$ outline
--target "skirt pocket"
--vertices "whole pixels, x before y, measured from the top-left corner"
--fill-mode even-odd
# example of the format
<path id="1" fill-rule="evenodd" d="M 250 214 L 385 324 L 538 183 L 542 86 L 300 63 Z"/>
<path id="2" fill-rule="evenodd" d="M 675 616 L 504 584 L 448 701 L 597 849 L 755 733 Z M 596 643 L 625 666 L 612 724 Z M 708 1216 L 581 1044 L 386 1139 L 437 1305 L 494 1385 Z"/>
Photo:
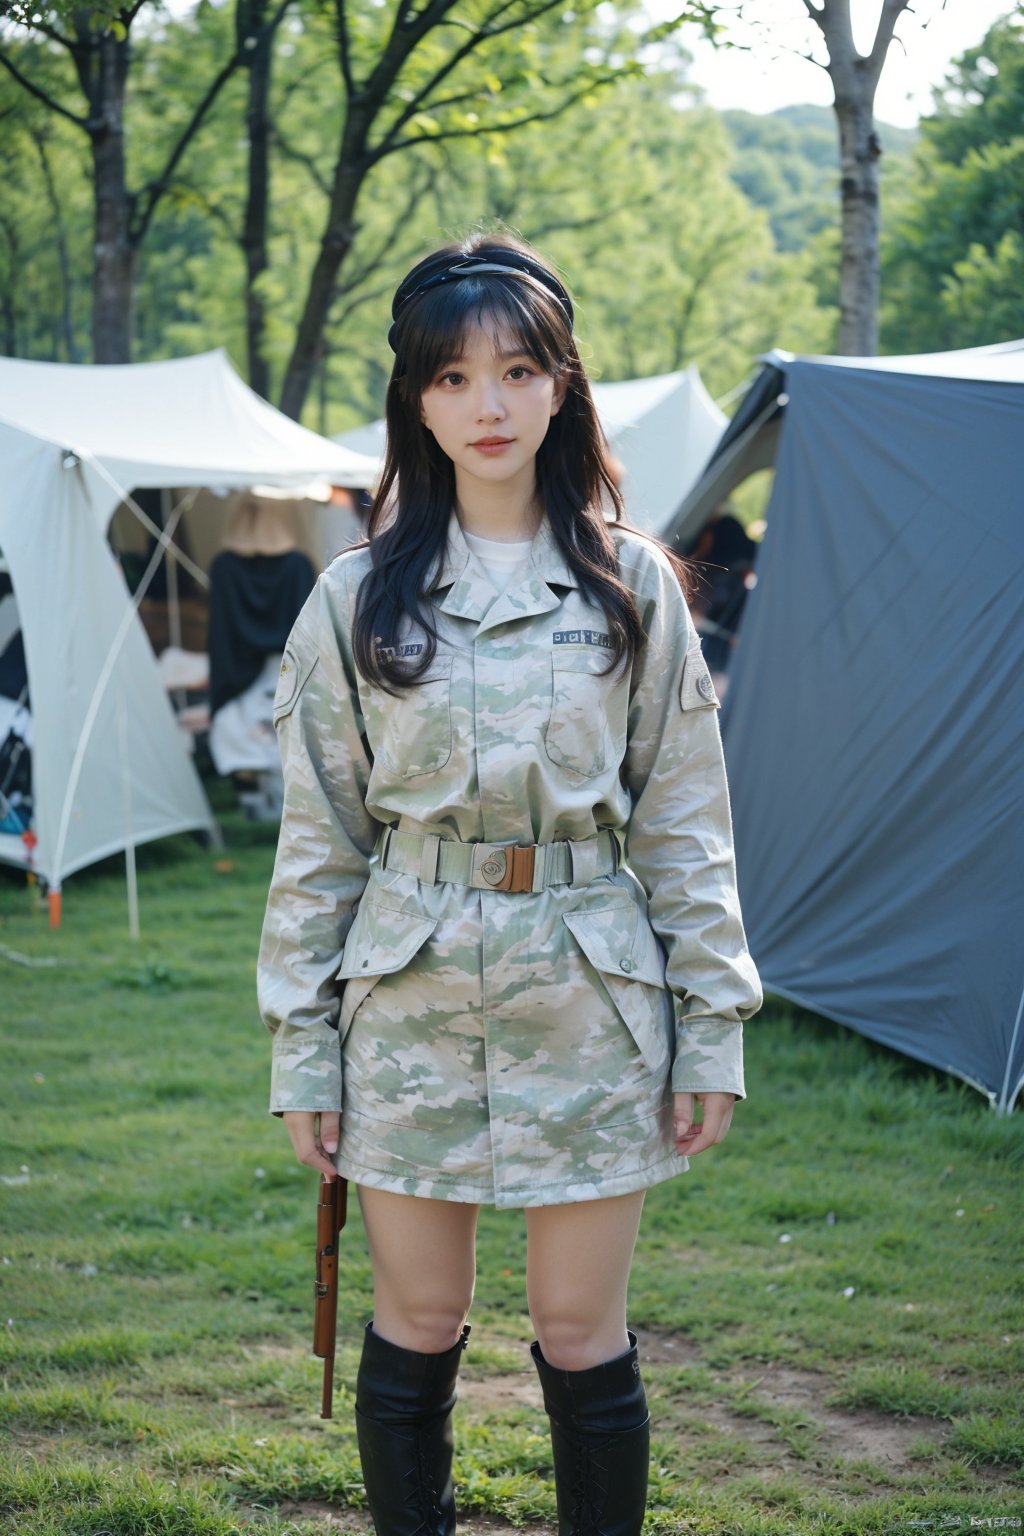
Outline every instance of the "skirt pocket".
<path id="1" fill-rule="evenodd" d="M 337 979 L 344 982 L 339 1020 L 339 1041 L 343 1042 L 358 1008 L 369 995 L 382 976 L 397 973 L 406 967 L 429 939 L 437 926 L 439 919 L 412 913 L 364 898 L 347 938 Z"/>
<path id="2" fill-rule="evenodd" d="M 672 1058 L 672 1007 L 665 986 L 665 960 L 657 939 L 638 907 L 631 902 L 608 907 L 575 910 L 563 914 L 563 920 L 590 964 L 600 973 L 601 980 L 651 1073 L 659 1075 L 666 1073 Z"/>

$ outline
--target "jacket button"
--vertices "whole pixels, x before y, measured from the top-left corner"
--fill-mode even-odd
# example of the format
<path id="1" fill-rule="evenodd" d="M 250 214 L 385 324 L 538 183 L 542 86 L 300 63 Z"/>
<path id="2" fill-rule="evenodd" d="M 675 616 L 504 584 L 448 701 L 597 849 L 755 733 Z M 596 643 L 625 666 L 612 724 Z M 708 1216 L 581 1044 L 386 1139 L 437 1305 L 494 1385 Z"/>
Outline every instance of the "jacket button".
<path id="1" fill-rule="evenodd" d="M 623 972 L 630 973 L 633 969 L 632 962 L 627 958 L 620 961 L 620 967 Z"/>

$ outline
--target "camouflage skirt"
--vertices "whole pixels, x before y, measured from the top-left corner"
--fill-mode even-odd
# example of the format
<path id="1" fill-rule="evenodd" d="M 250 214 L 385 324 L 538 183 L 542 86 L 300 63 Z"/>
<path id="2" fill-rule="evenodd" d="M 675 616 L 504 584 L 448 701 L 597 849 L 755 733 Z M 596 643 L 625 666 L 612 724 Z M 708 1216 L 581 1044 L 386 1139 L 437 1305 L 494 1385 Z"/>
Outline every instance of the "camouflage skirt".
<path id="1" fill-rule="evenodd" d="M 345 947 L 340 1032 L 343 1099 L 338 1171 L 360 1185 L 425 1197 L 512 1207 L 568 1203 L 632 1192 L 686 1171 L 688 1161 L 673 1150 L 670 1080 L 674 1033 L 673 1001 L 664 984 L 664 955 L 648 923 L 643 889 L 627 869 L 576 889 L 564 885 L 526 894 L 480 891 L 453 884 L 422 885 L 411 875 L 374 868 Z"/>

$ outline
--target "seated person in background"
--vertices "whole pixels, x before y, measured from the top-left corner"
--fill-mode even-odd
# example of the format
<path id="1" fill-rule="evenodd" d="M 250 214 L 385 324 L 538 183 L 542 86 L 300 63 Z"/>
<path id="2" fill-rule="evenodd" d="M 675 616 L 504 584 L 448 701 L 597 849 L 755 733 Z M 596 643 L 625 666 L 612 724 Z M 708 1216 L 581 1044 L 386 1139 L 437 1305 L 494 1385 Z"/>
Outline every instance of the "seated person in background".
<path id="1" fill-rule="evenodd" d="M 233 776 L 248 815 L 271 819 L 280 812 L 280 762 L 272 715 L 281 656 L 292 625 L 315 582 L 311 561 L 297 546 L 297 535 L 290 507 L 273 499 L 249 495 L 243 500 L 228 525 L 222 548 L 210 567 L 209 624 L 210 700 L 211 718 L 209 749 L 217 773 Z"/>
<path id="2" fill-rule="evenodd" d="M 720 697 L 723 692 L 740 620 L 750 586 L 758 545 L 747 533 L 741 522 L 726 508 L 714 514 L 686 553 L 691 562 L 698 566 L 696 589 L 690 603 L 691 613 L 701 639 L 703 652 Z"/>

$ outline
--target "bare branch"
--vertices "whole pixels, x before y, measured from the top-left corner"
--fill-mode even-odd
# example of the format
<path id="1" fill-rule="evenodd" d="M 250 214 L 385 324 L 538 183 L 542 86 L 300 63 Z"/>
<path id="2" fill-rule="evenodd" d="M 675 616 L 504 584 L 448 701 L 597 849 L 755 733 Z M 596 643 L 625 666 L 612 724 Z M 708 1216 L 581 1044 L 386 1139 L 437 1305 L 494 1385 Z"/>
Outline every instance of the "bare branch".
<path id="1" fill-rule="evenodd" d="M 523 16 L 497 24 L 501 16 L 508 12 L 515 0 L 503 0 L 484 21 L 446 60 L 414 95 L 387 130 L 374 152 L 377 156 L 392 152 L 395 138 L 424 106 L 432 93 L 441 83 L 463 60 L 484 43 L 509 31 L 516 30 L 562 4 L 564 0 L 543 0 Z"/>
<path id="2" fill-rule="evenodd" d="M 32 30 L 59 44 L 68 50 L 72 50 L 75 45 L 73 39 L 60 32 L 50 24 L 41 18 L 24 24 L 31 26 Z"/>
<path id="3" fill-rule="evenodd" d="M 194 198 L 206 215 L 221 225 L 235 245 L 240 245 L 237 222 L 233 216 L 211 199 L 207 193 L 190 181 L 179 177 L 167 187 L 166 191 L 173 191 L 179 188 Z"/>
<path id="4" fill-rule="evenodd" d="M 346 5 L 346 0 L 334 0 L 338 26 L 338 40 L 340 65 L 347 96 L 351 98 L 355 91 L 353 74 L 351 64 L 351 52 Z"/>
<path id="5" fill-rule="evenodd" d="M 280 108 L 286 107 L 296 93 L 302 90 L 308 81 L 320 73 L 322 68 L 321 61 L 318 59 L 290 79 L 281 87 L 280 100 Z"/>
<path id="6" fill-rule="evenodd" d="M 618 214 L 648 206 L 654 201 L 655 194 L 648 194 L 643 197 L 630 200 L 605 208 L 591 215 L 574 219 L 552 218 L 545 224 L 531 225 L 530 234 L 531 243 L 538 243 L 550 234 L 571 231 L 580 231 L 596 226 L 603 226 Z"/>
<path id="7" fill-rule="evenodd" d="M 342 326 L 359 308 L 372 301 L 390 294 L 393 290 L 393 283 L 389 281 L 350 297 L 341 312 L 332 310 L 331 323 L 336 326 Z M 348 293 L 349 289 L 341 289 L 338 296 Z"/>
<path id="8" fill-rule="evenodd" d="M 140 195 L 143 199 L 141 211 L 132 231 L 133 242 L 137 247 L 144 239 L 152 220 L 157 204 L 170 183 L 178 164 L 224 85 L 240 65 L 253 39 L 260 39 L 273 33 L 292 1 L 281 0 L 276 11 L 258 32 L 246 38 L 214 78 L 172 150 L 161 174 L 147 184 Z"/>
<path id="9" fill-rule="evenodd" d="M 25 76 L 4 52 L 0 50 L 0 63 L 28 93 L 39 100 L 51 110 L 87 132 L 89 128 L 89 120 L 71 112 Z"/>
<path id="10" fill-rule="evenodd" d="M 276 124 L 273 130 L 273 141 L 287 159 L 303 166 L 319 191 L 328 199 L 331 194 L 331 184 L 316 164 L 314 157 L 294 147 L 281 133 Z"/>
<path id="11" fill-rule="evenodd" d="M 909 0 L 883 0 L 875 38 L 867 62 L 867 70 L 871 83 L 872 98 L 877 87 L 889 46 L 893 39 L 896 24 L 901 14 L 909 8 Z"/>
<path id="12" fill-rule="evenodd" d="M 388 230 L 371 253 L 364 257 L 361 263 L 337 289 L 339 296 L 350 293 L 363 284 L 372 272 L 378 269 L 389 252 L 393 250 L 399 234 L 412 220 L 423 198 L 435 188 L 437 181 L 437 172 L 435 168 L 427 166 L 425 175 L 412 188 L 402 207 L 393 219 Z"/>
<path id="13" fill-rule="evenodd" d="M 505 134 L 532 123 L 554 120 L 595 89 L 614 82 L 615 76 L 609 76 L 603 79 L 590 82 L 584 87 L 573 93 L 556 107 L 544 112 L 534 112 L 505 123 L 485 125 L 475 128 L 442 130 L 434 134 L 410 136 L 391 144 L 387 148 L 370 151 L 370 156 L 373 163 L 410 145 L 439 143 L 443 141 L 464 138 L 483 138 L 496 134 Z"/>

